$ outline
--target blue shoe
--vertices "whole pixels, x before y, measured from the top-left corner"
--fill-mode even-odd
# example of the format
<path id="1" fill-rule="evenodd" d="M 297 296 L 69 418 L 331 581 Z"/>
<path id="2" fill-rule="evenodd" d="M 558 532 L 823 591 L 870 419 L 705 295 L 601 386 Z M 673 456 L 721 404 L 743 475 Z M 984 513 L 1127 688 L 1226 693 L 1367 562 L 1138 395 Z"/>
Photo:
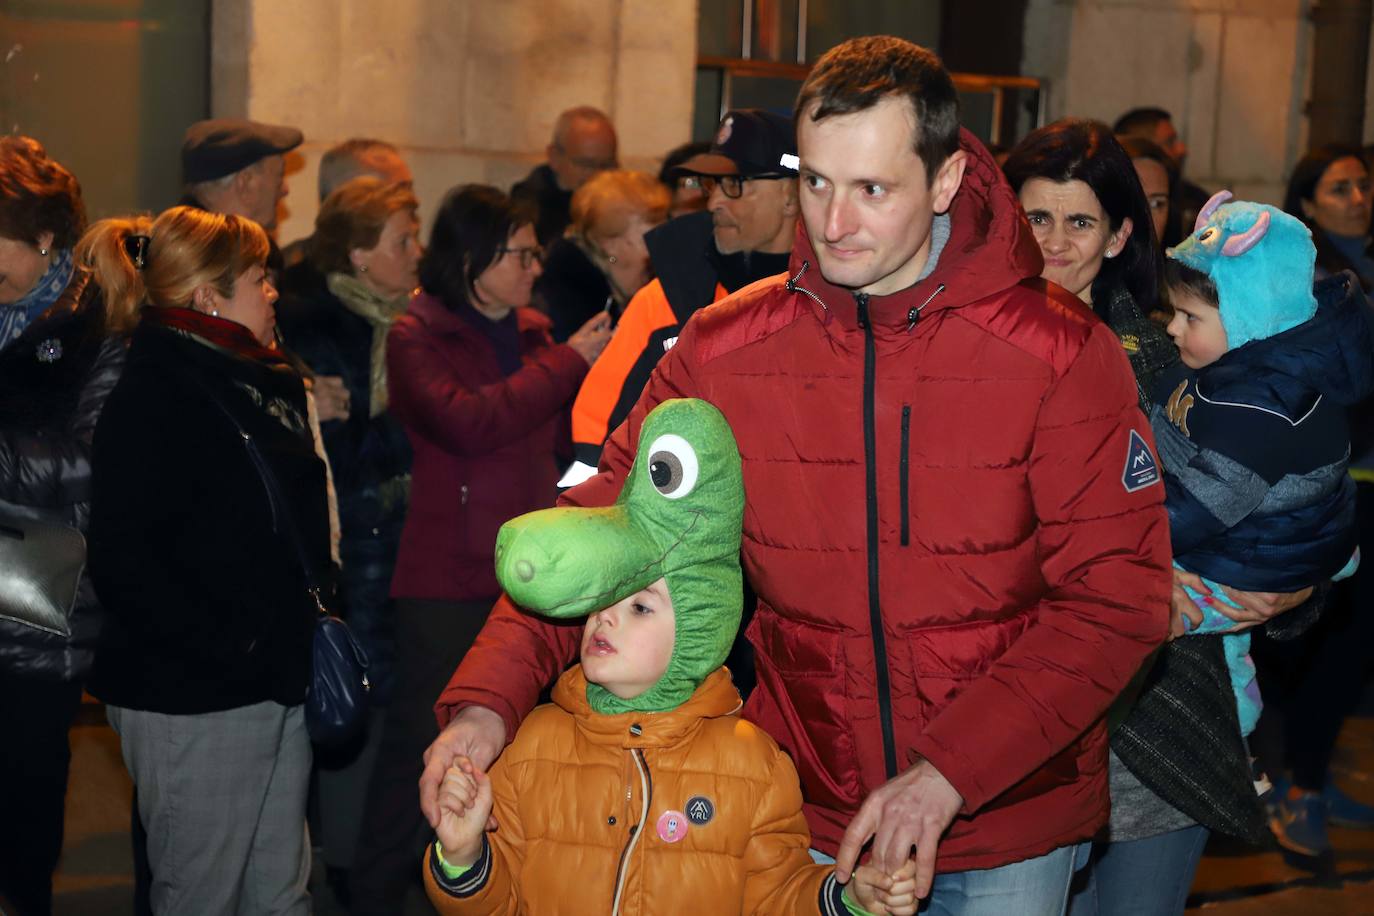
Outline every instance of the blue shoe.
<path id="1" fill-rule="evenodd" d="M 1374 828 L 1374 807 L 1357 801 L 1344 793 L 1329 778 L 1322 794 L 1328 813 L 1327 817 L 1330 824 L 1338 827 L 1369 830 Z"/>
<path id="2" fill-rule="evenodd" d="M 1279 845 L 1297 856 L 1316 859 L 1330 855 L 1332 850 L 1327 831 L 1327 808 L 1325 800 L 1320 793 L 1303 791 L 1292 787 L 1270 809 L 1270 827 Z"/>

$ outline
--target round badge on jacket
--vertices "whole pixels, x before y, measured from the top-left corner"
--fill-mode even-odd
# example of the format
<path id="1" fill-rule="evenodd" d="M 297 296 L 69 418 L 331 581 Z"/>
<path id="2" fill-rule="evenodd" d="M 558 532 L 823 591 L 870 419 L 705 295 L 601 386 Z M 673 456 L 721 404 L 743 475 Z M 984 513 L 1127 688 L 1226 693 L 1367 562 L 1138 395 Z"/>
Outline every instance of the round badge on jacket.
<path id="1" fill-rule="evenodd" d="M 681 840 L 686 836 L 689 829 L 689 822 L 686 816 L 681 811 L 670 810 L 664 812 L 657 821 L 656 827 L 659 838 L 667 843 L 675 843 Z"/>
<path id="2" fill-rule="evenodd" d="M 714 816 L 714 805 L 710 799 L 701 795 L 690 797 L 685 807 L 685 812 L 690 822 L 697 826 L 703 826 L 710 822 Z"/>

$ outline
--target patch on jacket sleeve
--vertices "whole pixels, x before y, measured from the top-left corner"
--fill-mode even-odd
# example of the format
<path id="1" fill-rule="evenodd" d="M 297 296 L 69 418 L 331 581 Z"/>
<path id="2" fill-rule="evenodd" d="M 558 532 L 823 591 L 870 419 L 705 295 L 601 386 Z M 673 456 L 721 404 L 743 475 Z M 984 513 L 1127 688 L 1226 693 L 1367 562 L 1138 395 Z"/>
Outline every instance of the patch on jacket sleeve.
<path id="1" fill-rule="evenodd" d="M 1129 435 L 1128 451 L 1122 477 L 1122 483 L 1127 493 L 1133 493 L 1151 486 L 1160 480 L 1159 466 L 1146 441 L 1135 429 L 1131 429 Z"/>

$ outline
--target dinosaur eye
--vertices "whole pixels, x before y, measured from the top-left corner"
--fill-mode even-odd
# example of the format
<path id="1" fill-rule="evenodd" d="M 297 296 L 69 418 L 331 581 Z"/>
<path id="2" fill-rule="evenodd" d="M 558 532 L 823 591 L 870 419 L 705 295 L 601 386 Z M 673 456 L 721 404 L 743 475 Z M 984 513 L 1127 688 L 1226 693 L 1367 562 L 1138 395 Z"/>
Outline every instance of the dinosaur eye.
<path id="1" fill-rule="evenodd" d="M 699 467 L 697 457 L 691 445 L 680 436 L 668 434 L 659 437 L 650 445 L 649 452 L 648 471 L 651 481 L 660 494 L 670 499 L 679 499 L 689 494 L 693 489 L 697 480 Z"/>
<path id="2" fill-rule="evenodd" d="M 1213 226 L 1204 230 L 1198 237 L 1198 242 L 1205 243 L 1215 238 L 1218 233 L 1217 227 Z"/>

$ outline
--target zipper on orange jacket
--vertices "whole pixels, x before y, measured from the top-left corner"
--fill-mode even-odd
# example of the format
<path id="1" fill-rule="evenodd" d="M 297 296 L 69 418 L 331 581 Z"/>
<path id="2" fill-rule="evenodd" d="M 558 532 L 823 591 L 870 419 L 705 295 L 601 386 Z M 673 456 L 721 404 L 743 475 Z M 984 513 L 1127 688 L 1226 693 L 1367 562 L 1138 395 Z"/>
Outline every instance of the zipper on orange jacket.
<path id="1" fill-rule="evenodd" d="M 642 793 L 640 821 L 631 829 L 631 836 L 622 851 L 617 871 L 612 916 L 618 916 L 631 855 L 645 829 L 649 815 L 652 795 L 652 781 L 641 750 L 633 748 L 631 755 L 640 776 Z"/>

